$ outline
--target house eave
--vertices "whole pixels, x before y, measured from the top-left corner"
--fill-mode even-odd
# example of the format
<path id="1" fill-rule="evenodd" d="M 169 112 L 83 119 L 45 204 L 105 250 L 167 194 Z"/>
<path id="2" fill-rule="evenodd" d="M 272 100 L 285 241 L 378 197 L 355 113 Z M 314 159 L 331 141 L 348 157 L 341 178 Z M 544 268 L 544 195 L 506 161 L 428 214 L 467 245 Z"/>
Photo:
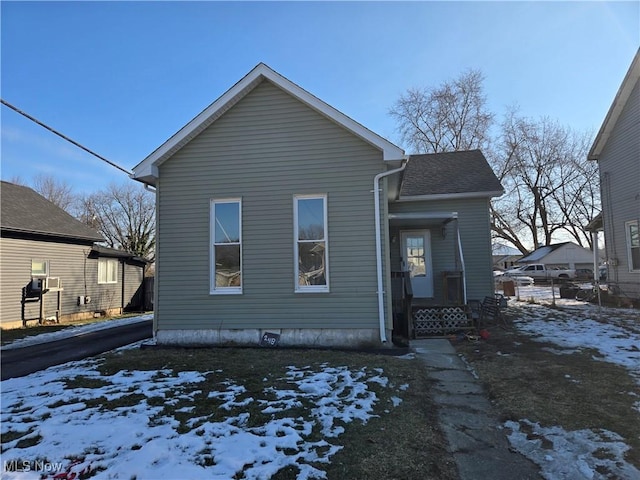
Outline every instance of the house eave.
<path id="1" fill-rule="evenodd" d="M 2 237 L 6 237 L 35 239 L 39 239 L 48 241 L 68 243 L 88 244 L 90 245 L 96 242 L 102 242 L 106 240 L 100 236 L 87 236 L 75 235 L 45 231 L 41 231 L 29 229 L 25 229 L 3 226 L 0 230 Z"/>
<path id="2" fill-rule="evenodd" d="M 142 161 L 133 168 L 133 179 L 140 180 L 145 177 L 147 183 L 158 178 L 158 167 L 196 136 L 219 118 L 243 98 L 261 82 L 266 79 L 330 120 L 338 124 L 363 140 L 381 151 L 385 162 L 395 163 L 400 162 L 405 158 L 405 151 L 378 135 L 313 95 L 273 70 L 265 64 L 260 63 L 239 81 Z"/>
<path id="3" fill-rule="evenodd" d="M 640 77 L 640 49 L 638 49 L 630 67 L 616 95 L 590 150 L 587 156 L 587 160 L 598 160 L 600 155 L 610 136 L 620 115 L 626 104 L 636 83 Z"/>
<path id="4" fill-rule="evenodd" d="M 484 198 L 492 198 L 502 196 L 505 191 L 491 191 L 489 192 L 476 192 L 454 193 L 439 194 L 419 195 L 408 196 L 406 195 L 402 195 L 398 198 L 397 202 L 409 202 L 426 201 L 449 200 Z"/>

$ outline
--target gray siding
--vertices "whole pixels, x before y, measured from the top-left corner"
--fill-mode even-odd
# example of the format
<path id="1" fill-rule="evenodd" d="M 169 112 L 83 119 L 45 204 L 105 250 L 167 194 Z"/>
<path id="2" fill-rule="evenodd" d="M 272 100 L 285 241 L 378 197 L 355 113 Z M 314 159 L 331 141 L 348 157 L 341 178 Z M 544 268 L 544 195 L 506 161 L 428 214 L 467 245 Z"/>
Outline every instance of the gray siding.
<path id="1" fill-rule="evenodd" d="M 492 267 L 489 209 L 489 199 L 467 199 L 463 200 L 450 200 L 407 202 L 394 202 L 389 205 L 389 213 L 458 213 L 458 222 L 466 271 L 467 285 L 467 298 L 481 300 L 486 296 L 493 296 L 494 290 Z M 431 239 L 434 280 L 434 297 L 438 303 L 443 301 L 443 279 L 442 272 L 460 270 L 460 265 L 456 263 L 457 242 L 455 234 L 455 222 L 448 223 L 445 237 L 442 236 L 442 226 L 417 221 L 410 226 L 391 227 L 391 236 L 397 239 L 391 245 L 391 268 L 395 271 L 401 270 L 400 235 L 401 230 L 431 229 Z"/>
<path id="2" fill-rule="evenodd" d="M 371 190 L 374 176 L 385 168 L 379 151 L 298 101 L 266 80 L 161 166 L 159 178 L 156 320 L 158 329 L 321 328 L 377 328 L 377 309 L 373 195 Z M 294 194 L 328 194 L 328 216 L 330 293 L 294 293 L 293 222 L 293 198 Z M 243 295 L 210 295 L 209 222 L 210 198 L 242 198 Z"/>
<path id="3" fill-rule="evenodd" d="M 122 305 L 122 265 L 119 261 L 118 280 L 116 284 L 98 284 L 97 279 L 98 264 L 97 259 L 86 258 L 92 248 L 87 245 L 82 245 L 10 238 L 0 238 L 0 321 L 3 326 L 14 325 L 21 322 L 21 308 L 22 288 L 31 281 L 31 259 L 49 260 L 49 277 L 60 277 L 63 289 L 62 296 L 61 315 L 88 313 L 97 310 L 119 309 Z M 127 266 L 127 293 L 138 288 L 142 273 L 142 267 Z M 57 304 L 57 292 L 49 292 L 44 295 L 45 307 L 44 312 L 45 317 L 54 316 Z M 39 317 L 39 302 L 25 304 L 25 318 L 30 319 Z M 77 306 L 77 296 L 91 296 L 91 303 L 87 305 Z M 125 295 L 125 307 L 130 299 Z M 131 286 L 130 279 L 136 280 Z M 137 274 L 130 270 L 138 270 Z"/>
<path id="4" fill-rule="evenodd" d="M 632 220 L 640 220 L 640 82 L 637 82 L 599 158 L 606 250 L 609 259 L 618 265 L 609 267 L 609 281 L 620 288 L 623 295 L 640 299 L 640 272 L 630 272 L 625 229 L 625 222 Z"/>

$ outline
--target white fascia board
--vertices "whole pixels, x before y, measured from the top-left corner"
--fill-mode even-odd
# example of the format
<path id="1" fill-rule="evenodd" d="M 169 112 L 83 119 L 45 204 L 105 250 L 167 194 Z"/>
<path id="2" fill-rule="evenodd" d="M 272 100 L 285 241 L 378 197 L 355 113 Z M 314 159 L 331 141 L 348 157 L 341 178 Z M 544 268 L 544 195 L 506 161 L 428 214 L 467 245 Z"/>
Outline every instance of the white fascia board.
<path id="1" fill-rule="evenodd" d="M 458 212 L 413 212 L 411 213 L 390 213 L 388 216 L 389 220 L 441 220 L 458 219 Z"/>
<path id="2" fill-rule="evenodd" d="M 141 162 L 133 168 L 135 178 L 142 176 L 142 172 L 149 172 L 152 166 L 156 167 L 154 174 L 157 174 L 157 167 L 179 149 L 192 138 L 207 127 L 252 90 L 264 77 L 285 91 L 326 117 L 348 130 L 368 143 L 382 151 L 384 161 L 393 162 L 402 161 L 405 157 L 405 151 L 366 128 L 276 72 L 263 63 L 260 63 L 244 77 Z"/>
<path id="3" fill-rule="evenodd" d="M 400 202 L 411 202 L 424 201 L 445 200 L 468 199 L 477 198 L 498 197 L 503 195 L 505 191 L 492 191 L 488 192 L 475 192 L 461 193 L 439 194 L 409 196 L 400 196 L 397 201 Z"/>

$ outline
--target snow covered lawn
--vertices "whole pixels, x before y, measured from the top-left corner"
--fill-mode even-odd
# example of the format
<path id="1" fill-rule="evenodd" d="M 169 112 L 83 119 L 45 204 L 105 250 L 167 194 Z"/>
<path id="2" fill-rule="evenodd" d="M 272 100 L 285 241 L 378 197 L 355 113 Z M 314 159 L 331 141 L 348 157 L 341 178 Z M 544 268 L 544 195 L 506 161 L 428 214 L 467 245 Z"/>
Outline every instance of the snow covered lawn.
<path id="1" fill-rule="evenodd" d="M 560 299 L 556 291 L 555 308 L 550 308 L 553 301 L 550 287 L 519 287 L 521 301 L 510 300 L 510 310 L 514 323 L 514 332 L 495 332 L 494 342 L 500 343 L 496 354 L 504 363 L 501 368 L 511 368 L 519 362 L 531 362 L 531 367 L 544 364 L 536 362 L 535 345 L 527 348 L 522 339 L 524 335 L 534 342 L 540 342 L 539 354 L 551 354 L 553 364 L 540 376 L 549 375 L 565 366 L 565 385 L 548 386 L 548 392 L 535 391 L 539 385 L 544 385 L 544 378 L 538 379 L 535 371 L 521 370 L 531 377 L 522 382 L 530 391 L 510 392 L 511 399 L 505 402 L 519 403 L 512 395 L 528 397 L 525 401 L 532 406 L 535 402 L 532 398 L 574 411 L 551 411 L 548 416 L 557 420 L 558 424 L 522 418 L 505 422 L 505 428 L 512 447 L 540 466 L 544 479 L 640 479 L 639 459 L 640 433 L 640 311 L 627 309 L 602 308 L 574 300 Z M 607 380 L 589 361 L 621 366 L 631 380 L 626 391 L 604 390 Z M 617 418 L 611 419 L 591 413 L 615 408 Z M 626 439 L 618 432 L 606 429 L 609 423 L 627 431 Z M 577 429 L 563 428 L 562 423 L 574 425 L 581 422 L 591 427 Z M 536 410 L 540 417 L 545 417 L 544 406 Z M 511 381 L 512 385 L 504 388 L 515 388 L 516 381 Z M 628 411 L 619 412 L 626 403 Z M 635 458 L 634 465 L 628 461 Z M 582 360 L 583 366 L 576 365 Z M 586 385 L 580 390 L 581 383 Z"/>
<path id="2" fill-rule="evenodd" d="M 76 478 L 82 475 L 94 478 L 127 479 L 231 478 L 266 479 L 286 468 L 293 469 L 299 479 L 326 478 L 323 468 L 342 447 L 340 438 L 350 423 L 366 424 L 373 416 L 385 415 L 401 404 L 410 385 L 392 383 L 381 368 L 335 366 L 324 363 L 311 366 L 288 366 L 275 374 L 243 379 L 235 378 L 222 369 L 196 370 L 164 368 L 146 370 L 133 368 L 109 372 L 102 368 L 103 358 L 69 363 L 27 376 L 2 382 L 2 442 L 3 479 Z"/>

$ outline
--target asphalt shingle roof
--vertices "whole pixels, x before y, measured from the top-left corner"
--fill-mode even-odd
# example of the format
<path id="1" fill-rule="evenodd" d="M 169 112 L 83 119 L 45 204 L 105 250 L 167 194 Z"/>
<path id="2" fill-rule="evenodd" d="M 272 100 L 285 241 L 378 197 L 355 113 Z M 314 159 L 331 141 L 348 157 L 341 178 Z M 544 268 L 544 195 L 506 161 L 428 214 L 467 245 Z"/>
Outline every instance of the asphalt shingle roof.
<path id="1" fill-rule="evenodd" d="M 30 188 L 2 181 L 0 185 L 0 226 L 3 231 L 30 234 L 34 234 L 96 242 L 105 241 L 101 235 L 72 216 Z"/>
<path id="2" fill-rule="evenodd" d="M 444 194 L 491 193 L 502 192 L 503 188 L 484 156 L 480 150 L 463 151 L 429 154 L 411 155 L 403 174 L 400 196 L 415 196 Z"/>

